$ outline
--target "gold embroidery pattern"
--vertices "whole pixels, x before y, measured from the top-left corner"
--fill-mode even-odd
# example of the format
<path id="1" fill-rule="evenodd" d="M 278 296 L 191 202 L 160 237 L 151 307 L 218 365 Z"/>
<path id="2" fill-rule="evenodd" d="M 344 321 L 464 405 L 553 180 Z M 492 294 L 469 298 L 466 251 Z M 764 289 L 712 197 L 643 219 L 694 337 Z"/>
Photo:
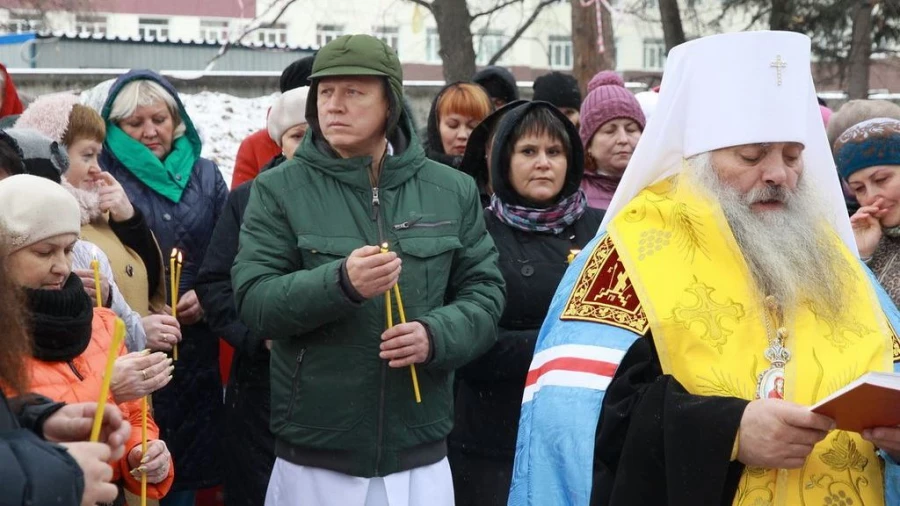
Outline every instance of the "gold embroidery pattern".
<path id="1" fill-rule="evenodd" d="M 896 334 L 893 334 L 892 338 L 893 346 L 893 356 L 894 362 L 900 362 L 900 340 Z"/>
<path id="2" fill-rule="evenodd" d="M 700 220 L 695 212 L 686 204 L 682 202 L 674 202 L 672 198 L 676 188 L 674 180 L 670 179 L 648 188 L 647 192 L 634 202 L 634 207 L 627 211 L 624 219 L 628 222 L 633 223 L 641 222 L 646 218 L 648 211 L 656 212 L 664 225 L 665 230 L 656 229 L 653 233 L 662 232 L 667 234 L 664 246 L 668 246 L 673 233 L 687 260 L 692 263 L 694 258 L 698 252 L 708 257 L 707 250 L 700 229 Z M 667 220 L 661 205 L 672 205 L 671 220 Z M 639 251 L 638 260 L 642 260 L 657 250 Z"/>
<path id="3" fill-rule="evenodd" d="M 643 261 L 646 257 L 651 256 L 655 253 L 659 252 L 665 247 L 669 245 L 671 241 L 672 232 L 654 228 L 642 231 L 639 245 L 638 260 Z"/>
<path id="4" fill-rule="evenodd" d="M 561 320 L 576 320 L 608 324 L 643 335 L 649 330 L 649 322 L 643 311 L 636 293 L 623 265 L 619 260 L 615 247 L 610 237 L 606 236 L 597 244 L 579 276 L 571 295 L 560 317 Z"/>
<path id="5" fill-rule="evenodd" d="M 816 318 L 816 321 L 821 323 L 828 327 L 828 333 L 823 333 L 822 337 L 827 340 L 839 350 L 843 352 L 851 345 L 857 342 L 865 336 L 872 333 L 874 331 L 857 321 L 850 321 L 845 318 L 841 321 L 835 321 L 824 318 L 818 311 L 813 303 L 807 301 L 806 305 Z"/>
<path id="6" fill-rule="evenodd" d="M 839 431 L 831 440 L 829 449 L 817 457 L 834 473 L 811 474 L 805 486 L 806 491 L 815 491 L 819 489 L 824 493 L 824 504 L 828 506 L 849 505 L 858 505 L 865 506 L 866 502 L 863 496 L 863 489 L 868 488 L 870 484 L 864 473 L 870 461 L 859 451 L 856 442 L 845 432 Z M 846 472 L 846 477 L 838 476 Z"/>
<path id="7" fill-rule="evenodd" d="M 673 309 L 671 318 L 688 330 L 695 324 L 700 324 L 704 327 L 704 331 L 700 338 L 708 342 L 721 353 L 724 353 L 722 347 L 727 343 L 727 339 L 733 332 L 722 325 L 724 319 L 729 318 L 737 323 L 744 317 L 745 313 L 743 305 L 730 299 L 722 303 L 716 301 L 713 297 L 714 289 L 705 284 L 698 282 L 695 276 L 694 283 L 685 290 L 696 298 L 696 302 L 691 305 L 680 305 Z"/>

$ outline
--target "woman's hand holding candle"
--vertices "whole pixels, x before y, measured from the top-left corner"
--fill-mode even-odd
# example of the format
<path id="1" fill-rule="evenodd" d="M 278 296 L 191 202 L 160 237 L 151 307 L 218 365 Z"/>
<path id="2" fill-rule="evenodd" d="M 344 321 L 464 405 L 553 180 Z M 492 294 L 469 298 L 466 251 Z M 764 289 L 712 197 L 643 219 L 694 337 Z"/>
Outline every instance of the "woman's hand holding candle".
<path id="1" fill-rule="evenodd" d="M 42 428 L 45 439 L 55 442 L 72 442 L 85 441 L 89 438 L 98 403 L 92 402 L 87 403 L 67 404 L 47 418 Z M 104 443 L 111 449 L 113 459 L 121 458 L 125 450 L 124 446 L 131 433 L 131 425 L 123 420 L 122 414 L 118 407 L 112 404 L 108 404 L 104 411 L 101 428 L 99 442 Z"/>
<path id="2" fill-rule="evenodd" d="M 92 300 L 96 300 L 96 290 L 94 272 L 92 269 L 73 269 L 73 273 L 80 278 L 85 290 Z M 109 279 L 101 272 L 99 275 L 101 290 L 101 302 L 105 303 L 109 301 L 110 291 L 110 286 Z"/>
<path id="3" fill-rule="evenodd" d="M 171 351 L 176 343 L 180 342 L 182 338 L 179 321 L 169 314 L 153 314 L 143 318 L 142 323 L 147 339 L 147 347 L 154 351 Z"/>
<path id="4" fill-rule="evenodd" d="M 128 458 L 128 462 L 133 477 L 139 478 L 142 472 L 146 470 L 148 483 L 154 484 L 162 482 L 167 477 L 170 464 L 170 453 L 164 441 L 160 440 L 152 440 L 148 442 L 148 446 L 146 454 L 142 453 L 140 445 L 136 445 L 129 453 Z"/>
<path id="5" fill-rule="evenodd" d="M 204 313 L 197 296 L 194 290 L 190 290 L 182 295 L 179 299 L 176 310 L 177 318 L 180 323 L 186 325 L 191 325 L 200 321 L 203 317 Z"/>

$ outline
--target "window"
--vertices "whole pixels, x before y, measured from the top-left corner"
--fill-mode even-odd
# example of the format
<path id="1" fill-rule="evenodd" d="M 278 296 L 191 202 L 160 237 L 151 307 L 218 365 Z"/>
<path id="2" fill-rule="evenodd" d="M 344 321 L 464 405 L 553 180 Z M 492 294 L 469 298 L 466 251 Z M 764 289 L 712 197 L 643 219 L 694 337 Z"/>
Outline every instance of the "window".
<path id="1" fill-rule="evenodd" d="M 487 65 L 492 57 L 505 45 L 507 39 L 501 32 L 495 32 L 487 31 L 482 33 L 478 36 L 476 62 L 479 65 Z"/>
<path id="2" fill-rule="evenodd" d="M 276 23 L 269 27 L 258 30 L 257 41 L 267 44 L 287 44 L 287 25 L 284 23 Z"/>
<path id="3" fill-rule="evenodd" d="M 217 20 L 200 20 L 200 38 L 206 42 L 220 43 L 227 42 L 229 38 L 229 29 L 227 21 Z"/>
<path id="4" fill-rule="evenodd" d="M 643 60 L 643 68 L 646 70 L 662 70 L 664 67 L 666 59 L 666 47 L 664 41 L 660 39 L 644 39 L 643 44 L 644 53 Z"/>
<path id="5" fill-rule="evenodd" d="M 37 31 L 43 30 L 44 24 L 43 16 L 38 13 L 18 12 L 9 11 L 9 19 L 5 27 L 7 33 L 19 33 Z"/>
<path id="6" fill-rule="evenodd" d="M 428 28 L 426 38 L 426 61 L 434 63 L 443 61 L 440 55 L 440 45 L 439 36 L 436 28 Z"/>
<path id="7" fill-rule="evenodd" d="M 373 35 L 378 38 L 391 47 L 394 51 L 399 53 L 399 28 L 390 26 L 377 26 L 373 28 Z"/>
<path id="8" fill-rule="evenodd" d="M 169 34 L 169 19 L 161 19 L 139 18 L 138 28 L 139 36 L 143 39 L 153 39 L 168 38 Z"/>
<path id="9" fill-rule="evenodd" d="M 567 35 L 550 35 L 548 44 L 550 64 L 551 68 L 566 69 L 571 69 L 573 65 L 573 53 L 571 36 Z"/>
<path id="10" fill-rule="evenodd" d="M 317 43 L 319 47 L 321 47 L 341 36 L 344 35 L 344 30 L 342 25 L 317 25 Z"/>
<path id="11" fill-rule="evenodd" d="M 76 32 L 79 34 L 105 34 L 107 31 L 107 20 L 105 16 L 77 15 L 75 25 Z"/>

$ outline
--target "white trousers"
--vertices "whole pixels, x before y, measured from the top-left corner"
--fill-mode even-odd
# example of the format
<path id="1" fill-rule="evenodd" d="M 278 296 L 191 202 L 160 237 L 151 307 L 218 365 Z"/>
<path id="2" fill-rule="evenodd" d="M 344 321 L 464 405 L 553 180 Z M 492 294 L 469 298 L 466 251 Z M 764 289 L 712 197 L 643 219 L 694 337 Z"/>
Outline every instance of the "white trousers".
<path id="1" fill-rule="evenodd" d="M 359 478 L 319 468 L 295 465 L 278 457 L 275 463 L 267 490 L 265 506 L 454 506 L 454 494 L 450 466 L 446 458 L 434 464 L 378 478 Z"/>

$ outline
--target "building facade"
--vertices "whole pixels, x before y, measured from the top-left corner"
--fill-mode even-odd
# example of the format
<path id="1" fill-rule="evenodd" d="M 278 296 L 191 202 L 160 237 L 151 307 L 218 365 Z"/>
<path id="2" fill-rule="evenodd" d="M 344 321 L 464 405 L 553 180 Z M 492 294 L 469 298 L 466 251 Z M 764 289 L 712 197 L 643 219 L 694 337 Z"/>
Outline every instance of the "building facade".
<path id="1" fill-rule="evenodd" d="M 75 34 L 101 35 L 118 39 L 158 40 L 221 43 L 237 38 L 256 19 L 271 21 L 287 0 L 266 0 L 186 2 L 182 0 L 158 0 L 151 2 L 136 0 L 94 0 L 82 11 L 42 13 L 16 8 L 16 1 L 0 0 L 0 26 L 8 33 L 42 30 Z M 274 25 L 249 33 L 241 42 L 275 47 L 316 48 L 346 33 L 367 33 L 380 37 L 397 50 L 407 69 L 407 78 L 414 80 L 440 80 L 442 76 L 439 38 L 435 21 L 428 10 L 407 0 L 299 0 L 286 9 Z M 512 68 L 519 79 L 527 81 L 549 70 L 569 70 L 572 65 L 571 22 L 572 8 L 569 0 L 561 0 L 542 11 L 531 26 L 500 60 L 499 64 Z M 665 63 L 665 48 L 655 2 L 651 0 L 613 0 L 614 29 L 617 46 L 617 69 L 622 72 L 659 72 Z M 524 0 L 490 15 L 479 17 L 472 25 L 474 47 L 478 65 L 485 65 L 529 17 L 540 0 Z M 468 0 L 471 14 L 483 12 L 497 5 L 500 0 Z M 574 7 L 584 11 L 581 15 L 594 17 L 596 6 L 592 4 L 587 7 Z M 710 7 L 697 10 L 713 16 L 718 2 L 709 0 Z M 708 25 L 696 22 L 697 29 Z"/>

